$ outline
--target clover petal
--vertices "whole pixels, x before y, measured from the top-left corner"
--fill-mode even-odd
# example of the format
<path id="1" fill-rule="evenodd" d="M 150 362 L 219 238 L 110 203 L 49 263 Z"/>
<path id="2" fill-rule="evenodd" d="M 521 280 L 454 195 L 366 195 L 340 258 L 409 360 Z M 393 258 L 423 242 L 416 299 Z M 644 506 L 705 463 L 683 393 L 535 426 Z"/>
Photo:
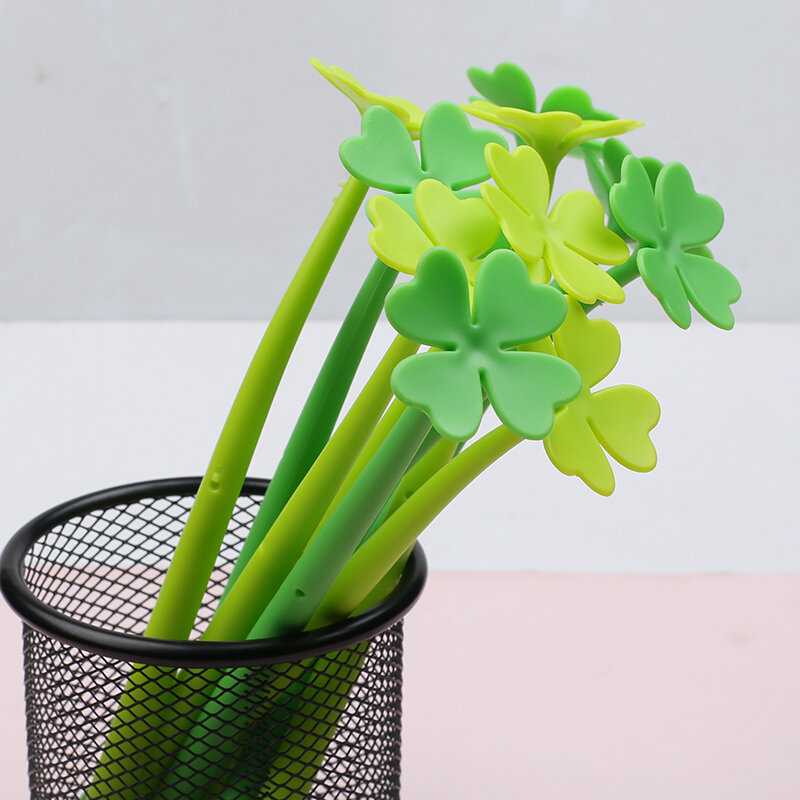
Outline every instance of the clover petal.
<path id="1" fill-rule="evenodd" d="M 339 153 L 343 164 L 353 176 L 367 185 L 393 192 L 412 192 L 418 182 L 427 177 L 422 169 L 412 140 L 401 119 L 383 106 L 374 106 L 367 109 L 362 118 L 362 131 L 360 135 L 346 139 L 340 146 Z"/>
<path id="2" fill-rule="evenodd" d="M 463 347 L 469 334 L 471 322 L 468 284 L 464 270 L 457 256 L 444 248 L 433 248 L 422 257 L 417 266 L 414 280 L 395 287 L 390 291 L 385 302 L 387 318 L 396 330 L 405 337 L 421 343 L 449 350 Z"/>
<path id="3" fill-rule="evenodd" d="M 544 259 L 553 276 L 560 286 L 571 296 L 586 304 L 592 304 L 600 300 L 612 303 L 622 303 L 625 298 L 624 292 L 612 277 L 594 263 L 561 241 L 547 240 L 544 252 Z"/>
<path id="4" fill-rule="evenodd" d="M 368 204 L 368 213 L 375 226 L 368 238 L 375 254 L 386 264 L 405 273 L 414 274 L 418 261 L 427 250 L 436 246 L 446 247 L 458 256 L 470 282 L 473 283 L 482 255 L 496 242 L 500 229 L 495 217 L 480 196 L 462 199 L 438 181 L 427 179 L 419 184 L 413 196 L 418 223 L 392 198 L 378 196 L 371 198 Z"/>
<path id="5" fill-rule="evenodd" d="M 631 150 L 619 139 L 611 138 L 604 142 L 601 149 L 602 157 L 611 185 L 620 181 L 622 176 L 622 165 L 626 157 L 632 154 Z M 659 173 L 664 166 L 662 162 L 655 158 L 647 156 L 638 159 L 648 176 L 654 188 Z"/>
<path id="6" fill-rule="evenodd" d="M 537 341 L 556 329 L 564 320 L 567 310 L 566 298 L 558 292 L 541 291 L 542 287 L 531 282 L 522 261 L 507 250 L 506 255 L 487 257 L 476 278 L 473 308 L 473 319 L 479 328 L 489 331 L 498 348 L 503 349 Z"/>
<path id="7" fill-rule="evenodd" d="M 410 357 L 399 363 L 392 375 L 392 389 L 399 399 L 407 405 L 418 408 L 427 414 L 437 431 L 446 438 L 456 441 L 466 441 L 477 432 L 483 413 L 483 397 L 479 372 L 470 367 L 464 354 L 460 352 L 427 352 Z"/>
<path id="8" fill-rule="evenodd" d="M 687 329 L 691 323 L 691 311 L 688 297 L 684 286 L 673 260 L 668 252 L 662 249 L 642 248 L 637 255 L 637 264 L 639 272 L 646 286 L 659 302 L 666 313 L 680 328 Z"/>
<path id="9" fill-rule="evenodd" d="M 490 142 L 499 147 L 508 147 L 502 136 L 492 131 L 473 128 L 464 112 L 455 103 L 441 102 L 431 107 L 424 117 L 420 137 L 420 145 L 422 168 L 428 176 L 436 179 L 455 190 L 471 186 L 487 179 L 489 174 L 484 157 L 484 149 Z"/>
<path id="10" fill-rule="evenodd" d="M 609 120 L 584 120 L 579 127 L 566 133 L 562 140 L 562 146 L 569 150 L 577 146 L 596 139 L 616 136 L 630 131 L 642 126 L 643 123 L 630 119 L 613 119 Z"/>
<path id="11" fill-rule="evenodd" d="M 614 138 L 609 138 L 603 143 L 601 152 L 604 166 L 610 178 L 611 185 L 620 181 L 622 174 L 622 165 L 625 159 L 628 155 L 632 155 L 632 151 L 621 140 Z"/>
<path id="12" fill-rule="evenodd" d="M 482 197 L 460 199 L 442 183 L 429 178 L 418 185 L 414 197 L 417 214 L 421 226 L 434 245 L 446 247 L 458 255 L 471 283 L 475 280 L 479 259 L 495 242 L 500 232 L 500 228 L 495 217 Z"/>
<path id="13" fill-rule="evenodd" d="M 467 70 L 467 75 L 472 85 L 486 100 L 499 106 L 519 108 L 530 111 L 535 111 L 536 100 L 534 88 L 530 78 L 522 68 L 511 62 L 504 62 L 497 65 L 491 73 L 481 68 L 472 67 Z"/>
<path id="14" fill-rule="evenodd" d="M 488 145 L 485 150 L 485 159 L 492 177 L 503 194 L 508 195 L 529 216 L 542 219 L 547 215 L 550 198 L 550 190 L 546 167 L 541 157 L 535 149 L 528 147 L 518 147 L 512 153 L 495 145 Z"/>
<path id="15" fill-rule="evenodd" d="M 379 195 L 371 198 L 368 203 L 368 213 L 375 226 L 368 236 L 369 243 L 377 257 L 387 265 L 399 271 L 409 274 L 414 274 L 417 264 L 424 253 L 435 245 L 406 211 L 386 196 Z"/>
<path id="16" fill-rule="evenodd" d="M 569 299 L 567 319 L 553 335 L 556 354 L 577 368 L 583 381 L 583 389 L 578 398 L 556 414 L 554 428 L 544 444 L 549 458 L 558 469 L 566 474 L 578 476 L 594 490 L 603 495 L 611 495 L 616 483 L 605 452 L 625 467 L 642 472 L 654 468 L 657 454 L 648 435 L 659 419 L 660 409 L 654 397 L 646 390 L 633 386 L 617 386 L 594 392 L 589 390 L 612 370 L 620 353 L 619 335 L 612 324 L 604 320 L 588 320 L 583 310 L 575 300 Z"/>
<path id="17" fill-rule="evenodd" d="M 623 263 L 631 255 L 624 240 L 605 227 L 602 205 L 595 195 L 579 189 L 564 194 L 554 205 L 549 217 L 551 227 L 558 231 L 560 237 L 567 245 L 594 262 L 612 265 Z"/>
<path id="18" fill-rule="evenodd" d="M 616 119 L 615 115 L 595 108 L 589 95 L 585 90 L 574 86 L 562 86 L 551 91 L 543 102 L 540 111 L 544 113 L 551 111 L 566 111 L 576 114 L 585 120 L 612 120 Z"/>
<path id="19" fill-rule="evenodd" d="M 557 413 L 553 429 L 544 442 L 545 451 L 553 464 L 564 474 L 579 477 L 592 489 L 601 495 L 608 496 L 612 494 L 615 487 L 615 479 L 609 462 L 601 445 L 595 436 L 585 415 L 572 406 L 568 406 Z"/>
<path id="20" fill-rule="evenodd" d="M 503 234 L 513 249 L 528 263 L 535 264 L 541 261 L 544 251 L 545 240 L 543 226 L 521 208 L 512 198 L 497 187 L 490 184 L 483 184 L 481 188 L 481 194 L 487 204 L 499 221 Z"/>
<path id="21" fill-rule="evenodd" d="M 627 385 L 618 385 L 593 393 L 589 418 L 593 431 L 604 448 L 616 461 L 629 469 L 641 472 L 651 471 L 656 465 L 657 455 L 649 434 L 660 418 L 660 408 L 656 399 L 651 393 L 640 387 Z"/>
<path id="22" fill-rule="evenodd" d="M 338 66 L 326 65 L 317 59 L 312 58 L 311 63 L 318 72 L 354 103 L 362 114 L 369 108 L 375 106 L 383 106 L 399 117 L 413 139 L 419 138 L 420 128 L 424 113 L 420 108 L 413 103 L 402 98 L 382 96 L 369 91 L 349 73 Z"/>
<path id="23" fill-rule="evenodd" d="M 661 170 L 655 185 L 655 197 L 660 213 L 662 223 L 673 239 L 684 248 L 705 244 L 717 236 L 723 226 L 724 216 L 720 205 L 713 197 L 699 194 L 695 191 L 691 177 L 685 166 L 677 162 L 671 162 Z"/>
<path id="24" fill-rule="evenodd" d="M 520 147 L 509 153 L 490 144 L 485 151 L 486 162 L 497 185 L 485 184 L 480 187 L 481 194 L 500 222 L 503 233 L 513 248 L 531 265 L 538 263 L 543 255 L 545 238 L 542 222 L 546 217 L 549 203 L 550 189 L 545 165 L 537 151 L 529 147 Z"/>
<path id="25" fill-rule="evenodd" d="M 737 279 L 727 268 L 707 256 L 685 251 L 678 260 L 677 269 L 680 275 L 687 295 L 692 304 L 704 318 L 719 328 L 730 330 L 734 325 L 734 317 L 730 305 L 741 297 L 741 287 Z"/>
<path id="26" fill-rule="evenodd" d="M 609 201 L 616 220 L 627 234 L 640 243 L 652 246 L 657 244 L 663 237 L 663 227 L 655 200 L 654 190 L 644 166 L 635 156 L 629 155 L 622 162 L 620 179 L 610 190 Z"/>
<path id="27" fill-rule="evenodd" d="M 568 309 L 566 319 L 554 336 L 558 355 L 577 369 L 581 376 L 585 389 L 592 388 L 610 373 L 618 361 L 621 350 L 620 336 L 614 325 L 606 319 L 589 319 L 575 299 L 567 298 Z"/>
<path id="28" fill-rule="evenodd" d="M 553 428 L 555 410 L 576 397 L 581 391 L 581 379 L 573 367 L 559 358 L 536 352 L 502 352 L 497 354 L 484 378 L 488 395 L 499 418 L 507 427 L 518 435 L 530 439 L 544 439 Z"/>
<path id="29" fill-rule="evenodd" d="M 443 248 L 428 250 L 419 263 L 414 281 L 391 290 L 386 301 L 387 318 L 404 337 L 443 348 L 451 352 L 425 354 L 424 365 L 411 367 L 417 357 L 409 358 L 396 368 L 396 392 L 403 401 L 428 413 L 434 426 L 446 437 L 464 440 L 477 431 L 475 387 L 482 385 L 501 419 L 518 434 L 530 438 L 542 438 L 552 427 L 554 409 L 576 396 L 582 384 L 574 368 L 550 354 L 538 352 L 510 352 L 504 348 L 512 343 L 545 339 L 563 319 L 566 301 L 555 288 L 530 283 L 523 261 L 510 250 L 496 250 L 485 258 L 477 273 L 474 310 L 470 319 L 466 276 L 457 255 Z M 469 397 L 453 399 L 454 409 L 445 408 L 446 398 L 463 393 Z M 505 316 L 497 313 L 497 303 L 510 312 Z M 433 369 L 437 364 L 445 365 L 446 375 Z M 457 370 L 470 373 L 471 377 L 454 377 Z M 451 358 L 434 360 L 440 354 Z"/>

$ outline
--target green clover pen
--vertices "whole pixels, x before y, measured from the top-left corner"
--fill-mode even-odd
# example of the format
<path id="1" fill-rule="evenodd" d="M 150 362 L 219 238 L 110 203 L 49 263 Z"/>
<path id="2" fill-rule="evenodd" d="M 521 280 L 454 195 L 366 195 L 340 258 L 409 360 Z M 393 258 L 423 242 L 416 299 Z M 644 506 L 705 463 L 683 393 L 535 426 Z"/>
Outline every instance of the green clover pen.
<path id="1" fill-rule="evenodd" d="M 376 427 L 327 510 L 319 524 L 317 531 L 321 528 L 350 489 L 399 419 L 406 406 L 395 398 Z M 437 431 L 432 429 L 423 441 L 413 459 L 409 468 L 413 467 L 431 448 L 441 438 Z M 386 502 L 384 509 L 388 510 L 391 497 Z M 380 519 L 384 513 L 383 509 L 376 519 Z"/>
<path id="2" fill-rule="evenodd" d="M 419 460 L 410 467 L 399 483 L 397 488 L 366 533 L 359 548 L 380 528 L 386 519 L 392 514 L 416 492 L 418 488 L 461 451 L 465 443 L 440 438 Z M 354 612 L 356 614 L 368 609 L 385 598 L 397 583 L 405 567 L 407 559 L 413 548 L 413 544 L 384 576 Z"/>
<path id="3" fill-rule="evenodd" d="M 223 538 L 273 398 L 300 332 L 335 257 L 366 194 L 367 187 L 351 177 L 345 184 L 280 303 L 265 333 L 248 370 L 226 421 L 162 586 L 145 634 L 159 638 L 186 639 L 190 633 Z"/>
<path id="4" fill-rule="evenodd" d="M 235 640 L 244 639 L 300 555 L 364 443 L 391 398 L 390 376 L 397 363 L 416 352 L 419 346 L 399 335 L 395 340 L 345 417 L 291 498 L 219 607 L 202 637 L 207 640 Z"/>
<path id="5" fill-rule="evenodd" d="M 449 439 L 439 438 L 438 442 L 434 445 L 418 460 L 410 467 L 399 483 L 397 489 L 393 494 L 387 507 L 385 517 L 389 517 L 406 501 L 434 474 L 453 458 L 463 444 Z M 380 524 L 373 526 L 368 532 L 364 542 L 376 531 Z"/>
<path id="6" fill-rule="evenodd" d="M 248 535 L 226 585 L 222 598 L 226 595 L 267 533 L 277 517 L 329 439 L 369 340 L 382 311 L 385 297 L 397 277 L 397 272 L 376 259 L 345 318 L 301 412 Z"/>
<path id="7" fill-rule="evenodd" d="M 402 402 L 394 398 L 367 440 L 340 487 L 327 509 L 320 522 L 320 526 L 324 524 L 337 505 L 350 489 L 357 478 L 401 416 L 406 407 Z"/>
<path id="8" fill-rule="evenodd" d="M 310 627 L 319 627 L 348 617 L 414 542 L 427 525 L 473 480 L 494 462 L 524 439 L 503 426 L 499 426 L 463 450 L 417 489 L 352 556 L 331 587 L 311 620 Z"/>
<path id="9" fill-rule="evenodd" d="M 418 409 L 408 407 L 348 493 L 306 549 L 249 633 L 249 638 L 265 638 L 300 631 L 307 625 L 327 589 L 345 565 L 386 500 L 395 488 L 431 428 L 431 422 L 427 415 Z"/>
<path id="10" fill-rule="evenodd" d="M 302 630 L 311 618 L 317 605 L 402 477 L 432 427 L 428 416 L 416 409 L 406 409 L 355 484 L 305 550 L 265 608 L 247 635 L 246 639 L 260 639 Z M 221 679 L 202 716 L 178 755 L 170 777 L 172 787 L 166 798 L 179 797 L 184 783 L 199 772 L 208 777 L 217 770 L 217 765 L 209 763 L 208 752 L 233 752 L 238 745 L 235 726 L 238 705 L 248 693 L 248 670 L 238 670 Z M 249 566 L 219 609 L 230 606 Z M 212 749 L 204 740 L 210 725 L 219 730 Z M 258 599 L 251 598 L 251 605 L 257 605 Z M 267 544 L 272 537 L 272 532 L 265 540 Z"/>

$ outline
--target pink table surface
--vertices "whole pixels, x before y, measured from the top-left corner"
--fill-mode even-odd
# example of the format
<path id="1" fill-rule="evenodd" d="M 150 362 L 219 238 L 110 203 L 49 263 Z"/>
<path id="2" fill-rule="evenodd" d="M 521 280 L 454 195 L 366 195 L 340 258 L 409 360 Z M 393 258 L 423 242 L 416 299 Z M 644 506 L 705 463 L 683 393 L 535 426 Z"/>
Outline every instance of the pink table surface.
<path id="1" fill-rule="evenodd" d="M 406 622 L 403 800 L 668 800 L 797 800 L 800 788 L 800 576 L 596 576 L 523 573 L 433 573 L 424 595 Z M 19 623 L 4 606 L 0 610 L 0 676 L 0 758 L 3 779 L 2 798 L 27 798 Z"/>

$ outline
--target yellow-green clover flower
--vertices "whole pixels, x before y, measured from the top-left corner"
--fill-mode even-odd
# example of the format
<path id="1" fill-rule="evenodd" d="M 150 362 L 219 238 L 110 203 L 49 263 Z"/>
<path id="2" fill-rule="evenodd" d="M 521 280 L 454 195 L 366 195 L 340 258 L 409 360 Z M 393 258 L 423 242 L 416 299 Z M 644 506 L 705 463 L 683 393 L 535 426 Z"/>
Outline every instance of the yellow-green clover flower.
<path id="1" fill-rule="evenodd" d="M 509 129 L 519 136 L 525 143 L 538 151 L 545 164 L 549 181 L 551 185 L 558 165 L 573 148 L 596 139 L 619 135 L 641 126 L 638 121 L 627 119 L 584 119 L 575 112 L 555 110 L 537 113 L 519 108 L 500 106 L 484 101 L 476 101 L 461 107 L 469 114 Z"/>
<path id="2" fill-rule="evenodd" d="M 588 320 L 581 306 L 574 299 L 569 299 L 567 318 L 553 336 L 556 355 L 577 368 L 584 383 L 579 397 L 557 413 L 554 426 L 544 445 L 550 460 L 564 474 L 577 476 L 596 492 L 608 496 L 615 489 L 615 480 L 606 452 L 622 465 L 632 470 L 643 472 L 652 470 L 656 464 L 656 451 L 648 435 L 658 421 L 660 414 L 659 404 L 652 394 L 640 387 L 628 385 L 615 386 L 594 392 L 589 391 L 612 371 L 620 356 L 620 337 L 615 327 L 606 320 Z"/>
<path id="3" fill-rule="evenodd" d="M 481 258 L 497 239 L 500 229 L 494 215 L 481 197 L 460 199 L 448 188 L 436 180 L 426 179 L 419 184 L 414 193 L 414 201 L 418 223 L 394 201 L 383 195 L 374 196 L 368 203 L 368 213 L 375 226 L 368 238 L 373 251 L 383 263 L 401 272 L 413 275 L 419 261 L 426 251 L 436 246 L 446 247 L 458 257 L 470 283 L 474 283 Z"/>
<path id="4" fill-rule="evenodd" d="M 520 258 L 510 250 L 493 251 L 483 262 L 477 273 L 472 307 L 466 274 L 458 257 L 445 248 L 432 248 L 422 257 L 413 280 L 393 289 L 385 300 L 388 321 L 406 338 L 441 349 L 409 357 L 397 366 L 392 375 L 392 389 L 401 401 L 425 412 L 441 436 L 457 441 L 466 441 L 477 432 L 483 413 L 483 390 L 503 423 L 518 436 L 541 440 L 552 428 L 555 409 L 578 395 L 582 383 L 576 370 L 562 359 L 542 353 L 517 351 L 512 348 L 545 338 L 561 324 L 567 308 L 564 296 L 552 287 L 532 283 Z"/>
<path id="5" fill-rule="evenodd" d="M 418 139 L 420 135 L 420 128 L 424 114 L 423 110 L 411 102 L 402 98 L 382 96 L 369 91 L 349 73 L 340 67 L 327 65 L 316 59 L 312 58 L 311 63 L 326 79 L 354 103 L 362 114 L 369 108 L 376 106 L 384 107 L 396 115 L 402 122 L 413 139 Z"/>
<path id="6" fill-rule="evenodd" d="M 628 247 L 622 239 L 604 226 L 604 211 L 599 200 L 589 192 L 578 190 L 565 193 L 548 213 L 551 190 L 543 160 L 537 151 L 527 146 L 521 146 L 511 153 L 489 144 L 485 153 L 487 163 L 497 186 L 486 184 L 481 187 L 481 194 L 497 217 L 504 234 L 513 248 L 528 264 L 533 278 L 547 280 L 551 273 L 563 290 L 583 303 L 592 304 L 599 300 L 614 303 L 622 303 L 625 296 L 621 286 L 597 264 L 622 264 L 629 256 Z M 545 266 L 543 279 L 540 261 Z"/>
<path id="7" fill-rule="evenodd" d="M 721 206 L 713 197 L 696 193 L 687 168 L 678 162 L 668 163 L 659 170 L 653 184 L 645 164 L 634 156 L 628 154 L 622 163 L 621 180 L 610 189 L 609 200 L 614 216 L 623 230 L 641 245 L 636 256 L 638 271 L 649 290 L 657 298 L 669 317 L 681 328 L 688 328 L 691 323 L 691 305 L 712 324 L 724 329 L 731 329 L 735 323 L 730 305 L 738 300 L 741 294 L 740 283 L 727 268 L 712 259 L 707 249 L 697 249 L 713 239 L 722 228 L 724 216 Z"/>

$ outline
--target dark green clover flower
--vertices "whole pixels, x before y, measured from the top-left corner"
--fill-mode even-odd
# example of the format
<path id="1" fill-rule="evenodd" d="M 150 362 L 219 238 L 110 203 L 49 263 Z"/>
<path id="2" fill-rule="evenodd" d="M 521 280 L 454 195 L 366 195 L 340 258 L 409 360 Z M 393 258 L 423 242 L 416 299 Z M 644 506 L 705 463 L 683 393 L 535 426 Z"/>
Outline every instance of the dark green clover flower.
<path id="1" fill-rule="evenodd" d="M 647 287 L 659 301 L 670 318 L 683 329 L 688 328 L 691 322 L 690 303 L 708 321 L 722 329 L 731 329 L 735 323 L 730 305 L 738 300 L 741 294 L 740 284 L 729 270 L 712 259 L 707 250 L 697 252 L 696 248 L 709 242 L 720 232 L 723 222 L 723 211 L 718 202 L 710 196 L 698 194 L 695 190 L 688 169 L 678 162 L 671 162 L 660 169 L 653 185 L 644 164 L 634 156 L 627 156 L 622 163 L 620 182 L 610 189 L 609 200 L 614 216 L 623 230 L 641 245 L 637 254 L 637 268 Z"/>
<path id="2" fill-rule="evenodd" d="M 553 427 L 555 409 L 578 396 L 582 385 L 578 370 L 556 356 L 538 352 L 518 351 L 513 348 L 541 340 L 558 328 L 567 313 L 566 298 L 553 287 L 531 283 L 524 262 L 510 250 L 497 250 L 486 257 L 477 272 L 472 310 L 467 275 L 458 257 L 445 248 L 432 248 L 420 260 L 413 280 L 392 290 L 386 300 L 386 310 L 390 323 L 405 337 L 439 349 L 402 360 L 392 374 L 392 387 L 399 400 L 426 413 L 441 436 L 463 442 L 476 434 L 482 418 L 484 390 L 501 421 L 517 435 L 531 439 L 543 439 Z"/>

